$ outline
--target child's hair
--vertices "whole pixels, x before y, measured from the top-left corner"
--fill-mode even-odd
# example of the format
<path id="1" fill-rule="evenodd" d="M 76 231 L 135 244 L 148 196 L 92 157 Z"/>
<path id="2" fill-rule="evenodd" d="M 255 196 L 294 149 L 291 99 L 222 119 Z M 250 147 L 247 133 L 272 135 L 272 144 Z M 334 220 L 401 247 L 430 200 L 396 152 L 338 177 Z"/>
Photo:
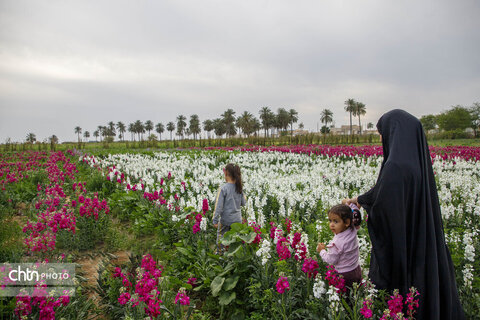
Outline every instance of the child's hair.
<path id="1" fill-rule="evenodd" d="M 242 179 L 240 170 L 240 166 L 230 163 L 226 165 L 225 170 L 232 179 L 235 180 L 235 188 L 237 193 L 242 194 L 243 188 Z"/>
<path id="2" fill-rule="evenodd" d="M 332 207 L 328 212 L 328 214 L 332 213 L 338 216 L 342 219 L 344 223 L 347 223 L 347 220 L 350 220 L 350 223 L 349 228 L 353 228 L 360 225 L 361 221 L 362 220 L 354 219 L 354 214 L 352 209 L 347 205 L 343 204 L 339 204 Z"/>

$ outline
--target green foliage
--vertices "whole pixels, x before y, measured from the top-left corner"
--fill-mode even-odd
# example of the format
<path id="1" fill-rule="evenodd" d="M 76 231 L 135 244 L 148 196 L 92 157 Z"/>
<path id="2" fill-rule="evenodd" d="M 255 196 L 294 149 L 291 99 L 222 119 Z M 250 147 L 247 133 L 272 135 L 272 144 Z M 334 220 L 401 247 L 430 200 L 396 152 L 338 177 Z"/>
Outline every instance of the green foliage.
<path id="1" fill-rule="evenodd" d="M 450 131 L 460 129 L 458 130 L 463 130 L 471 126 L 472 122 L 472 117 L 468 109 L 464 107 L 460 106 L 453 106 L 449 111 L 444 112 L 437 116 L 437 122 L 441 130 Z"/>
<path id="2" fill-rule="evenodd" d="M 104 241 L 110 224 L 110 218 L 103 214 L 99 216 L 98 220 L 95 220 L 94 216 L 87 217 L 85 216 L 78 216 L 76 222 L 76 231 L 74 235 L 69 231 L 62 229 L 57 232 L 57 243 L 56 245 L 58 249 L 77 250 L 86 250 L 95 248 Z"/>
<path id="3" fill-rule="evenodd" d="M 23 234 L 21 229 L 18 223 L 14 221 L 13 222 L 11 217 L 5 213 L 0 213 L 0 263 L 9 262 L 19 262 L 23 254 Z"/>
<path id="4" fill-rule="evenodd" d="M 434 115 L 425 115 L 420 118 L 420 122 L 421 122 L 425 132 L 427 132 L 436 128 L 437 124 L 437 117 Z"/>

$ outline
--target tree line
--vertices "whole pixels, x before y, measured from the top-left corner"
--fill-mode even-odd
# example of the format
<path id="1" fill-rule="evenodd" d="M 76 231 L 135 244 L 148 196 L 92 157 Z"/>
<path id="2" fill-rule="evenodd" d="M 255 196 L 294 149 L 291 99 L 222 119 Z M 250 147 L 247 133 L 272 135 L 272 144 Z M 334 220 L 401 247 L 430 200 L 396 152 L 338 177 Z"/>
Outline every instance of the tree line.
<path id="1" fill-rule="evenodd" d="M 187 117 L 183 115 L 177 116 L 176 120 L 165 123 L 155 123 L 150 120 L 143 122 L 139 120 L 128 124 L 121 121 L 115 122 L 111 121 L 104 125 L 100 125 L 93 131 L 84 130 L 79 126 L 73 128 L 79 143 L 94 137 L 96 141 L 113 142 L 116 136 L 119 141 L 125 141 L 126 135 L 130 134 L 130 141 L 162 140 L 162 136 L 167 130 L 171 141 L 176 135 L 181 139 L 193 137 L 193 141 L 197 139 L 202 131 L 206 132 L 208 138 L 215 136 L 219 138 L 236 136 L 238 134 L 242 137 L 259 136 L 261 131 L 264 137 L 272 137 L 276 134 L 287 134 L 290 129 L 290 135 L 293 135 L 293 125 L 298 122 L 298 112 L 294 109 L 278 108 L 275 114 L 269 107 L 262 107 L 259 111 L 259 118 L 255 117 L 252 113 L 245 111 L 237 116 L 235 111 L 230 108 L 221 114 L 218 118 L 205 120 L 201 122 L 197 114 L 191 115 L 187 123 Z M 365 104 L 349 98 L 345 103 L 345 111 L 350 114 L 350 134 L 352 134 L 352 117 L 357 117 L 361 134 L 361 117 L 367 113 Z M 327 108 L 321 111 L 319 120 L 323 125 L 320 131 L 325 134 L 330 132 L 329 124 L 333 123 L 333 112 Z M 26 143 L 36 143 L 36 135 L 33 133 L 27 133 Z M 58 143 L 58 137 L 53 135 L 47 139 L 54 144 Z M 304 129 L 304 124 L 300 123 L 297 128 Z M 368 123 L 367 128 L 372 128 L 374 124 Z"/>
<path id="2" fill-rule="evenodd" d="M 436 115 L 431 114 L 422 116 L 420 120 L 426 132 L 430 132 L 436 130 L 443 131 L 447 136 L 458 137 L 465 135 L 465 129 L 470 128 L 472 129 L 475 137 L 477 137 L 480 124 L 480 102 L 475 102 L 469 107 L 459 105 L 453 106 L 448 110 Z"/>

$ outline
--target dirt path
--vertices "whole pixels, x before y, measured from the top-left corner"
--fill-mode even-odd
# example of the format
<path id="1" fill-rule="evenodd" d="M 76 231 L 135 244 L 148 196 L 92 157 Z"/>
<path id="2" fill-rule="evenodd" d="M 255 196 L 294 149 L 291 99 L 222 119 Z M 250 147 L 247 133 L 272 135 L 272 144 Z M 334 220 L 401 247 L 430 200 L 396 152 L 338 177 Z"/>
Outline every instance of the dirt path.
<path id="1" fill-rule="evenodd" d="M 90 256 L 82 258 L 76 261 L 80 266 L 81 271 L 86 279 L 87 281 L 85 286 L 89 293 L 88 298 L 94 302 L 96 306 L 98 306 L 99 298 L 98 294 L 94 289 L 97 285 L 98 275 L 98 271 L 103 260 L 108 259 L 108 257 L 98 253 L 92 254 Z M 112 254 L 117 258 L 110 258 L 110 262 L 115 265 L 121 265 L 129 261 L 130 251 L 118 251 L 113 253 Z"/>

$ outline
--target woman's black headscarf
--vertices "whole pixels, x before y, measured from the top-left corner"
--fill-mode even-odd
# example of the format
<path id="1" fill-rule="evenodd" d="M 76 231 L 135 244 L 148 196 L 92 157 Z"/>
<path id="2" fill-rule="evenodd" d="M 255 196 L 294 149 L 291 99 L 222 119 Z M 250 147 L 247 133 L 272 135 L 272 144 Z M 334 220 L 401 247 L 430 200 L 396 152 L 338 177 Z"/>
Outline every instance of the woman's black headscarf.
<path id="1" fill-rule="evenodd" d="M 420 306 L 415 319 L 465 319 L 458 296 L 452 260 L 445 241 L 437 190 L 429 151 L 422 125 L 418 119 L 403 110 L 393 110 L 381 116 L 376 126 L 382 137 L 382 141 L 384 158 L 376 185 L 368 192 L 358 197 L 358 201 L 368 213 L 368 229 L 372 245 L 372 251 L 369 277 L 378 288 L 388 290 L 399 289 L 404 298 L 410 287 L 415 286 L 420 294 Z"/>

